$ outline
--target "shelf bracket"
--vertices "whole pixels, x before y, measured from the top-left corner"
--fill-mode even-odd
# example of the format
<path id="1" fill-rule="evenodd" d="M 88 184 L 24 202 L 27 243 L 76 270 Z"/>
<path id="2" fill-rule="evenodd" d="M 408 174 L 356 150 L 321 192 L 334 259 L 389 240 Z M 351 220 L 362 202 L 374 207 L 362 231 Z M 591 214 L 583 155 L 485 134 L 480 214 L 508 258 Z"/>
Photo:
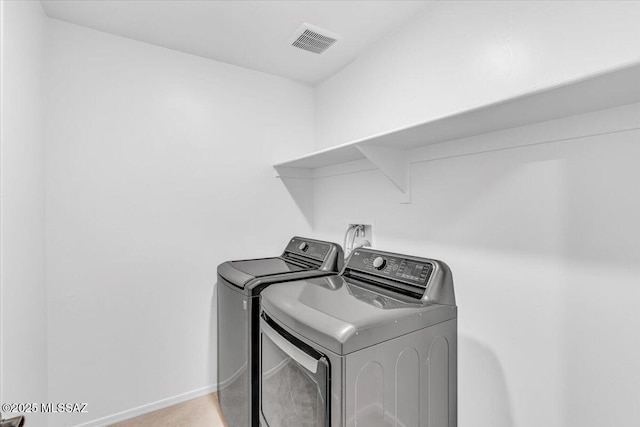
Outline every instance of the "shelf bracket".
<path id="1" fill-rule="evenodd" d="M 402 196 L 400 203 L 411 203 L 410 184 L 410 170 L 407 152 L 403 150 L 371 145 L 359 145 L 355 147 L 375 166 L 401 191 Z"/>
<path id="2" fill-rule="evenodd" d="M 313 228 L 313 187 L 312 170 L 303 168 L 274 166 L 276 173 L 276 177 L 280 179 L 283 183 L 311 228 Z"/>

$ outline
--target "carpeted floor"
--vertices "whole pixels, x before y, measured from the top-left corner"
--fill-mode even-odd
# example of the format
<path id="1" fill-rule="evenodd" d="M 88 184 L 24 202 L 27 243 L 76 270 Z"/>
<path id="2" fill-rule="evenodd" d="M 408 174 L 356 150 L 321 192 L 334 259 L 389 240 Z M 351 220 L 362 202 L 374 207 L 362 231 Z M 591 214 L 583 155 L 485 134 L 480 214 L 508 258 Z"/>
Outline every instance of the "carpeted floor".
<path id="1" fill-rule="evenodd" d="M 110 427 L 227 427 L 221 416 L 216 393 L 214 393 L 178 404 L 146 414 L 111 425 Z"/>

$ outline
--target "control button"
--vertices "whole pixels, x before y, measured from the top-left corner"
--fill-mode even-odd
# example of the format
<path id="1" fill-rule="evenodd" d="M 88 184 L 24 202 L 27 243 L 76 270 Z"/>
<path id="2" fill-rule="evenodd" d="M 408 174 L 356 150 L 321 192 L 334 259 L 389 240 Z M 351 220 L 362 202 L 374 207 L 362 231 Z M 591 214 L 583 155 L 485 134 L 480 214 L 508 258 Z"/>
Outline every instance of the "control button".
<path id="1" fill-rule="evenodd" d="M 386 261 L 385 259 L 381 257 L 378 257 L 374 259 L 373 263 L 373 267 L 377 269 L 377 270 L 381 270 L 385 267 L 386 263 Z"/>
<path id="2" fill-rule="evenodd" d="M 304 242 L 302 242 L 299 246 L 299 250 L 306 252 L 309 248 L 309 247 L 308 243 Z"/>

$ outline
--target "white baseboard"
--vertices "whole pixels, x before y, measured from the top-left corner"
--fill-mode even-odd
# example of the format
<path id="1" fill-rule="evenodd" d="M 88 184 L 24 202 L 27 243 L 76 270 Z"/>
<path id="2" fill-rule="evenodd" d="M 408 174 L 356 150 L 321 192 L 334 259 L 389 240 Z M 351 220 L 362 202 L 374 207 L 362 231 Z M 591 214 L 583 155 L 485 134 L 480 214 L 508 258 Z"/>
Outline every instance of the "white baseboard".
<path id="1" fill-rule="evenodd" d="M 74 426 L 77 427 L 103 427 L 121 421 L 151 412 L 156 410 L 161 409 L 199 397 L 218 391 L 217 385 L 211 385 L 205 387 L 160 400 L 121 412 L 105 417 L 85 423 Z"/>

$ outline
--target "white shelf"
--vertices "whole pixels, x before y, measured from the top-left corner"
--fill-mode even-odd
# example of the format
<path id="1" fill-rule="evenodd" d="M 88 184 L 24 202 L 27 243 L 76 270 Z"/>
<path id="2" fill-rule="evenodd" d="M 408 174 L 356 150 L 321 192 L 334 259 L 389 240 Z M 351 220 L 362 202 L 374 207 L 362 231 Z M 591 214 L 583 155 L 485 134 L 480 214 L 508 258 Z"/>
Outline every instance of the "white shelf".
<path id="1" fill-rule="evenodd" d="M 368 137 L 319 151 L 274 165 L 279 178 L 313 178 L 315 169 L 366 159 L 379 169 L 404 193 L 409 192 L 407 150 L 435 144 L 498 131 L 640 102 L 640 63 L 635 63 L 597 74 L 585 76 L 579 79 L 485 105 L 463 110 L 406 127 Z"/>

